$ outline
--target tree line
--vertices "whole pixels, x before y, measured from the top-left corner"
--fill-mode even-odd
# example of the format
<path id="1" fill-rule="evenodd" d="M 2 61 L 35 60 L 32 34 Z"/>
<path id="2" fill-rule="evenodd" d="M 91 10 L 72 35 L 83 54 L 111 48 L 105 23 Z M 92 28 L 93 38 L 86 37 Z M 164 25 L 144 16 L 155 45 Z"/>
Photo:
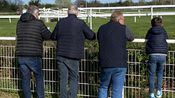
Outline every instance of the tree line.
<path id="1" fill-rule="evenodd" d="M 55 3 L 53 4 L 44 4 L 43 5 L 42 0 L 32 0 L 27 4 L 23 4 L 25 3 L 21 1 L 23 0 L 0 0 L 0 12 L 20 11 L 21 9 L 26 8 L 27 8 L 29 4 L 30 5 L 32 4 L 36 5 L 40 7 L 53 8 L 59 8 L 57 7 L 61 8 L 68 7 L 71 3 L 75 4 L 79 7 L 108 7 L 125 6 L 130 6 L 147 5 L 162 5 L 173 4 L 171 5 L 175 4 L 175 0 L 153 0 L 150 2 L 145 2 L 148 0 L 139 0 L 139 2 L 133 2 L 133 0 L 116 0 L 116 2 L 109 2 L 103 3 L 99 1 L 101 0 L 92 0 L 89 2 L 86 0 L 75 0 L 75 2 L 71 2 L 71 0 L 55 0 Z"/>
<path id="2" fill-rule="evenodd" d="M 15 11 L 19 8 L 18 7 L 22 6 L 23 2 L 22 4 L 22 0 L 0 0 L 0 9 L 1 13 L 3 10 L 4 12 L 9 11 L 7 12 L 11 11 Z"/>

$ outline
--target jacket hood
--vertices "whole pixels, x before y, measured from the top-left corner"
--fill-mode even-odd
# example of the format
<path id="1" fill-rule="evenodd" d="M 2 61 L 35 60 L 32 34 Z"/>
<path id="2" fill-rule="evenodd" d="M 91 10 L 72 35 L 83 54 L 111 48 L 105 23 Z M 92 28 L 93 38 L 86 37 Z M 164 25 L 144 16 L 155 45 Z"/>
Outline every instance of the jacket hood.
<path id="1" fill-rule="evenodd" d="M 163 32 L 164 32 L 164 28 L 161 26 L 154 26 L 156 27 L 152 27 L 152 29 L 151 29 L 153 34 L 159 34 Z"/>
<path id="2" fill-rule="evenodd" d="M 28 13 L 25 13 L 21 15 L 20 20 L 23 22 L 31 21 L 36 19 L 32 14 Z"/>

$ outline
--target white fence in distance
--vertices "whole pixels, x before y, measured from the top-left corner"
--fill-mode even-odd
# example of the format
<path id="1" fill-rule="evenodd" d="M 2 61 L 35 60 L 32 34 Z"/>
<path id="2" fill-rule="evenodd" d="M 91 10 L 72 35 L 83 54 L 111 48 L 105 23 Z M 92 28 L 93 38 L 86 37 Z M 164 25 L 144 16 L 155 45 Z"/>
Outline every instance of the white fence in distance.
<path id="1" fill-rule="evenodd" d="M 79 8 L 80 12 L 78 16 L 79 18 L 86 19 L 88 18 L 88 21 L 90 25 L 91 30 L 92 29 L 92 25 L 93 19 L 91 18 L 96 17 L 104 18 L 109 17 L 110 17 L 113 10 L 136 10 L 133 12 L 124 12 L 124 16 L 129 17 L 134 17 L 134 22 L 138 21 L 136 17 L 145 16 L 150 16 L 152 18 L 154 16 L 160 16 L 175 15 L 175 11 L 154 11 L 154 9 L 158 9 L 165 8 L 163 9 L 171 8 L 175 8 L 175 5 L 151 5 L 149 6 L 132 6 L 116 7 L 93 7 L 83 8 Z M 40 14 L 39 18 L 45 18 L 46 22 L 47 22 L 52 18 L 58 18 L 59 21 L 59 18 L 63 18 L 67 16 L 67 10 L 66 8 L 62 9 L 49 9 L 43 8 L 41 9 L 40 10 Z M 0 19 L 9 19 L 10 24 L 12 20 L 13 19 L 18 18 L 21 16 L 19 15 L 7 15 L 3 16 L 0 16 Z M 149 10 L 148 12 L 140 11 L 144 9 L 148 9 Z M 104 12 L 101 10 L 107 10 L 110 12 Z"/>

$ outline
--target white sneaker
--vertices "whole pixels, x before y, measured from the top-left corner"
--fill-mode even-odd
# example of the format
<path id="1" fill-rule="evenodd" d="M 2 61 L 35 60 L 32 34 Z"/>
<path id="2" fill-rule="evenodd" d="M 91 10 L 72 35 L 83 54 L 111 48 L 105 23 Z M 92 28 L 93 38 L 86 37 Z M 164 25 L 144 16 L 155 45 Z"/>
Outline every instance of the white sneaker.
<path id="1" fill-rule="evenodd" d="M 154 93 L 150 93 L 150 94 L 149 98 L 155 98 Z"/>
<path id="2" fill-rule="evenodd" d="M 157 98 L 161 98 L 162 96 L 162 90 L 158 90 L 156 96 Z"/>

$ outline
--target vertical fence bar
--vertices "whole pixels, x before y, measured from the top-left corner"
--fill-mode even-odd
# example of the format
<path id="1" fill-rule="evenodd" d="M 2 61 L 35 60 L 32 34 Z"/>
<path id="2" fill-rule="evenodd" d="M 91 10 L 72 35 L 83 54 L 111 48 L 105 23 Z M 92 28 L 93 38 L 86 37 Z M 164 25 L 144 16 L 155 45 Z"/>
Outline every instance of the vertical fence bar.
<path id="1" fill-rule="evenodd" d="M 152 5 L 151 7 L 151 20 L 153 18 L 154 14 L 154 10 L 152 9 L 154 9 Z"/>
<path id="2" fill-rule="evenodd" d="M 93 19 L 92 15 L 93 13 L 91 8 L 90 10 L 90 27 L 92 30 L 92 25 Z"/>

